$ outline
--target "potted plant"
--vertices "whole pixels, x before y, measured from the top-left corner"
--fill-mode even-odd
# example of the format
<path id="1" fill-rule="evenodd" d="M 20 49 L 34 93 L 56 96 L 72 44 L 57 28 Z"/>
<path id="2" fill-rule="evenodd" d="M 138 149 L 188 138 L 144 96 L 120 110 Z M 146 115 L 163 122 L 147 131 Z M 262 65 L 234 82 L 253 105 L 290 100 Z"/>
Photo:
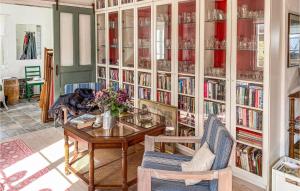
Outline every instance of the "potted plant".
<path id="1" fill-rule="evenodd" d="M 130 101 L 129 97 L 125 91 L 123 90 L 114 91 L 111 89 L 105 89 L 96 93 L 94 103 L 98 106 L 100 111 L 104 113 L 103 116 L 103 128 L 105 129 L 109 129 L 114 126 L 115 118 L 118 117 L 122 112 L 126 112 L 130 106 L 129 100 Z"/>

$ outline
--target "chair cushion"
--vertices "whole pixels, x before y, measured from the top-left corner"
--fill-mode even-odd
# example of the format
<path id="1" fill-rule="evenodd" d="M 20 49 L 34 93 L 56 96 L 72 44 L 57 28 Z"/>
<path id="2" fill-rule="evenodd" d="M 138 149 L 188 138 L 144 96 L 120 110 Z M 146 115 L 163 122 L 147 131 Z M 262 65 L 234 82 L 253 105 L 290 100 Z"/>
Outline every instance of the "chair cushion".
<path id="1" fill-rule="evenodd" d="M 142 163 L 142 167 L 147 168 L 163 170 L 176 171 L 181 171 L 181 163 L 190 161 L 193 158 L 190 156 L 188 156 L 176 154 L 169 154 L 149 151 L 144 153 L 144 155 Z M 203 181 L 200 183 L 196 185 L 190 186 L 186 186 L 184 182 L 185 181 L 172 181 L 162 180 L 154 178 L 152 178 L 152 191 L 209 191 L 209 185 L 208 181 Z"/>
<path id="2" fill-rule="evenodd" d="M 104 88 L 101 83 L 90 82 L 88 83 L 79 83 L 69 84 L 65 84 L 64 88 L 64 92 L 65 94 L 72 93 L 77 89 L 80 88 L 84 88 L 91 89 L 97 92 L 98 91 L 99 91 Z"/>
<path id="3" fill-rule="evenodd" d="M 215 155 L 216 156 L 215 160 L 211 169 L 214 170 L 218 170 L 226 168 L 230 159 L 232 147 L 233 147 L 234 141 L 231 135 L 217 117 L 213 115 L 210 115 L 208 119 L 205 123 L 205 127 L 204 134 L 201 141 L 201 145 L 203 145 L 205 141 L 207 142 L 211 150 Z M 213 191 L 217 191 L 218 189 L 217 180 L 214 180 L 210 182 L 210 190 Z"/>
<path id="4" fill-rule="evenodd" d="M 169 154 L 157 152 L 147 151 L 149 152 L 145 152 L 144 155 L 142 163 L 142 167 L 147 168 L 158 169 L 162 170 L 177 171 L 181 171 L 181 163 L 184 162 L 190 161 L 192 158 L 191 156 L 187 156 L 175 154 Z"/>
<path id="5" fill-rule="evenodd" d="M 202 181 L 201 183 L 194 185 L 190 186 L 186 186 L 184 182 L 173 181 L 169 181 L 152 178 L 152 184 L 151 182 L 152 189 L 150 190 L 155 191 L 210 191 L 208 181 Z"/>

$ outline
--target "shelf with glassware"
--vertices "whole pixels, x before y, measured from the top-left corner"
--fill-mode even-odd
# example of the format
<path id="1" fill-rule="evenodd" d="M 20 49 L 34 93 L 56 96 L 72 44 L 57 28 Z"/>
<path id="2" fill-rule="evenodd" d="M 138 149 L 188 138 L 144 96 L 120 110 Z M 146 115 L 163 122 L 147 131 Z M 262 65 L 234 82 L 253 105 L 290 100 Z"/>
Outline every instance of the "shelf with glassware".
<path id="1" fill-rule="evenodd" d="M 172 52 L 172 24 L 171 26 L 172 20 L 172 4 L 162 4 L 156 6 L 156 10 L 155 35 L 154 33 L 155 39 L 155 48 L 156 82 L 156 101 L 166 104 L 171 105 L 172 103 L 172 98 L 171 100 L 172 92 Z"/>
<path id="2" fill-rule="evenodd" d="M 265 90 L 263 81 L 264 79 L 264 57 L 265 51 L 264 6 L 265 2 L 256 0 L 247 2 L 241 0 L 237 0 L 237 15 L 236 22 L 237 26 L 236 33 L 236 88 L 235 95 L 236 99 L 235 116 L 235 137 L 237 141 L 236 154 L 236 159 L 235 164 L 237 168 L 248 172 L 253 175 L 262 178 L 264 175 L 263 159 L 266 157 L 264 151 L 264 120 L 263 118 L 265 114 L 264 109 L 264 92 Z"/>
<path id="3" fill-rule="evenodd" d="M 118 11 L 114 11 L 116 12 L 112 12 L 108 13 L 109 23 L 109 35 L 109 65 L 115 65 L 115 66 L 119 65 L 119 42 L 118 21 L 119 23 L 118 14 L 119 14 Z"/>
<path id="4" fill-rule="evenodd" d="M 196 84 L 196 34 L 197 30 L 196 23 L 196 8 L 197 2 L 193 0 L 178 2 L 178 16 L 177 20 L 178 24 L 177 29 L 178 33 L 177 56 L 178 67 L 177 65 L 177 85 L 178 93 L 177 97 L 178 105 L 178 136 L 196 136 L 198 129 L 196 131 L 196 117 L 197 119 L 196 110 L 197 103 L 196 96 L 196 90 L 195 92 Z M 181 149 L 187 148 L 187 152 L 195 149 L 195 144 L 180 144 Z"/>

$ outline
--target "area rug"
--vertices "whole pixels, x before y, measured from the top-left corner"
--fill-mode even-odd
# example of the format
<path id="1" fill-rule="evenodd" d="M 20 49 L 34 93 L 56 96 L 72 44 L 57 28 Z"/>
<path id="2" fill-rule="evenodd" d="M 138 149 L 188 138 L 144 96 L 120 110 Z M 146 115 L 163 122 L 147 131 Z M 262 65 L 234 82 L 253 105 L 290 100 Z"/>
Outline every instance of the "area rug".
<path id="1" fill-rule="evenodd" d="M 18 167 L 17 171 L 12 174 L 8 174 L 6 171 L 14 165 L 20 163 L 28 157 L 30 157 L 33 153 L 29 147 L 21 140 L 17 139 L 12 141 L 4 142 L 0 144 L 0 191 L 18 191 L 45 174 L 49 171 L 46 167 L 28 176 L 29 173 L 27 172 L 28 166 L 24 167 L 24 169 Z"/>

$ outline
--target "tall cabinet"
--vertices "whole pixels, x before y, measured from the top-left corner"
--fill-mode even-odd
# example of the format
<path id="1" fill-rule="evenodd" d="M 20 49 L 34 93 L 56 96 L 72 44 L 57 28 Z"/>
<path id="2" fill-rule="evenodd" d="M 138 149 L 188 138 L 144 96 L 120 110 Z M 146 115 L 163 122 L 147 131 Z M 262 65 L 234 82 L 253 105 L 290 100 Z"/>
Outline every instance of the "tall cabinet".
<path id="1" fill-rule="evenodd" d="M 203 125 L 209 114 L 217 115 L 236 140 L 235 159 L 231 165 L 236 176 L 268 189 L 270 176 L 270 166 L 279 156 L 279 150 L 272 148 L 273 140 L 279 139 L 280 123 L 278 96 L 269 96 L 271 91 L 276 94 L 278 84 L 272 80 L 280 70 L 280 66 L 275 58 L 278 50 L 271 39 L 276 36 L 271 18 L 271 14 L 275 15 L 280 6 L 271 4 L 271 0 L 114 0 L 96 0 L 97 48 L 97 81 L 116 90 L 123 88 L 131 98 L 133 106 L 138 107 L 138 99 L 148 99 L 178 107 L 178 136 L 201 136 L 203 132 Z M 186 144 L 178 144 L 178 150 L 187 154 L 192 154 L 200 145 Z"/>

